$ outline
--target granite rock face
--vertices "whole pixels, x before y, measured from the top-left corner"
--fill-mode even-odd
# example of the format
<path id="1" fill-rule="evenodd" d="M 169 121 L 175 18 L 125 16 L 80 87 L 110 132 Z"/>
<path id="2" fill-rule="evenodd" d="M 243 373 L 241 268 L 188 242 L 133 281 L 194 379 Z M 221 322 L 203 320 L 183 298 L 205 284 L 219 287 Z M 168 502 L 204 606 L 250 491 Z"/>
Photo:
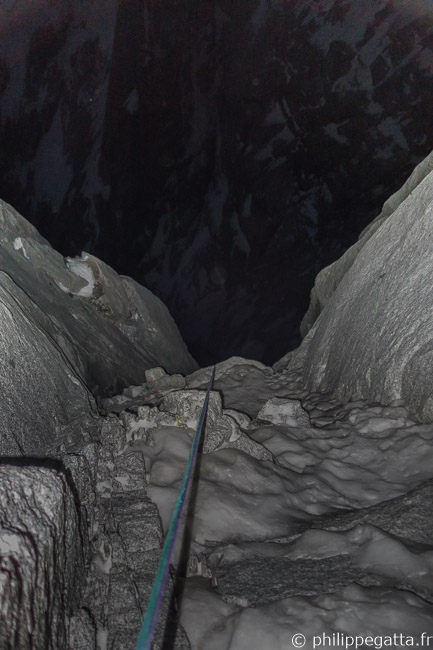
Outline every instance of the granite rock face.
<path id="1" fill-rule="evenodd" d="M 95 517 L 89 542 L 89 564 L 85 580 L 82 585 L 79 614 L 83 612 L 90 612 L 99 636 L 97 648 L 104 647 L 100 637 L 104 636 L 107 650 L 129 650 L 135 647 L 142 620 L 142 616 L 147 604 L 158 564 L 163 537 L 160 515 L 156 506 L 150 499 L 147 490 L 146 467 L 143 455 L 127 446 L 126 441 L 127 427 L 120 422 L 118 418 L 109 416 L 102 426 L 94 495 L 94 509 Z M 170 602 L 172 583 L 170 578 L 163 599 L 162 613 L 157 626 L 154 648 L 161 650 L 165 639 L 165 621 L 170 614 Z M 179 650 L 190 650 L 182 628 L 171 630 L 173 647 Z M 76 630 L 83 631 L 82 621 L 76 621 L 69 635 L 77 636 Z M 81 650 L 81 645 L 70 645 L 75 650 Z"/>
<path id="2" fill-rule="evenodd" d="M 302 367 L 303 375 L 309 389 L 330 392 L 345 400 L 357 394 L 369 400 L 387 403 L 403 398 L 424 422 L 433 419 L 433 399 L 431 394 L 433 335 L 432 314 L 433 296 L 431 280 L 433 269 L 431 246 L 433 239 L 433 175 L 430 158 L 425 164 L 424 173 L 415 175 L 419 184 L 411 182 L 394 202 L 399 206 L 375 230 L 359 252 L 299 350 L 290 361 L 290 367 Z"/>
<path id="3" fill-rule="evenodd" d="M 119 276 L 107 265 L 93 256 L 85 254 L 78 258 L 64 258 L 51 247 L 24 218 L 4 202 L 0 202 L 0 259 L 2 271 L 10 277 L 19 288 L 15 293 L 25 294 L 26 308 L 64 354 L 77 373 L 90 389 L 100 395 L 120 392 L 121 388 L 144 381 L 146 369 L 162 364 L 168 372 L 190 372 L 198 366 L 189 354 L 173 320 L 164 304 L 149 291 L 129 278 Z"/>
<path id="4" fill-rule="evenodd" d="M 67 647 L 68 615 L 78 603 L 79 591 L 75 588 L 82 581 L 85 570 L 86 548 L 82 543 L 83 525 L 65 473 L 46 467 L 0 465 L 0 647 L 5 650 L 26 650 L 30 648 L 53 650 Z"/>
<path id="5" fill-rule="evenodd" d="M 105 647 L 116 649 L 131 647 L 136 639 L 158 559 L 162 533 L 159 512 L 146 493 L 146 470 L 140 453 L 115 460 L 126 445 L 125 431 L 117 417 L 102 417 L 91 390 L 99 397 L 120 387 L 145 381 L 147 370 L 158 366 L 186 372 L 196 368 L 167 309 L 155 296 L 131 280 L 117 275 L 111 268 L 92 256 L 63 259 L 10 205 L 0 202 L 0 455 L 0 646 L 6 650 L 92 650 Z M 157 373 L 166 388 L 185 386 L 185 379 L 177 374 L 171 377 L 160 367 Z M 173 647 L 189 648 L 180 628 Z M 171 589 L 168 585 L 164 611 L 168 611 Z M 158 629 L 157 644 L 162 645 L 163 630 Z M 143 539 L 148 541 L 143 553 Z"/>
<path id="6" fill-rule="evenodd" d="M 43 325 L 48 319 L 21 288 L 4 271 L 0 271 L 0 320 L 1 324 L 0 341 L 0 386 L 3 397 L 0 412 L 0 450 L 3 455 L 9 456 L 46 454 L 49 449 L 53 449 L 61 429 L 70 426 L 76 429 L 80 419 L 89 417 L 94 410 L 93 399 L 85 386 L 66 359 Z"/>
<path id="7" fill-rule="evenodd" d="M 367 242 L 384 222 L 392 215 L 399 206 L 416 188 L 433 169 L 433 151 L 414 170 L 401 188 L 385 201 L 381 212 L 361 233 L 358 241 L 345 252 L 342 257 L 320 271 L 316 278 L 311 294 L 309 307 L 301 323 L 301 335 L 305 337 L 319 315 L 329 301 L 341 281 L 356 259 L 359 253 Z"/>

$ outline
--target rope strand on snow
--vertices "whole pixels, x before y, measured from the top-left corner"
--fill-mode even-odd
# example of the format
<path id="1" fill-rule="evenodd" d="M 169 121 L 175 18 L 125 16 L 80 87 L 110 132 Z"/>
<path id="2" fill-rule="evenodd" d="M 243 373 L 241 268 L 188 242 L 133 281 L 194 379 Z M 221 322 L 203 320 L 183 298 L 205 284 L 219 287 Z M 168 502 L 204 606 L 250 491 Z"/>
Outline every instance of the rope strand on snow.
<path id="1" fill-rule="evenodd" d="M 211 376 L 193 440 L 189 456 L 183 477 L 179 494 L 174 509 L 161 555 L 149 600 L 135 650 L 151 650 L 158 616 L 168 575 L 170 561 L 189 483 L 191 478 L 210 397 L 210 393 L 215 375 L 215 368 L 214 366 Z"/>

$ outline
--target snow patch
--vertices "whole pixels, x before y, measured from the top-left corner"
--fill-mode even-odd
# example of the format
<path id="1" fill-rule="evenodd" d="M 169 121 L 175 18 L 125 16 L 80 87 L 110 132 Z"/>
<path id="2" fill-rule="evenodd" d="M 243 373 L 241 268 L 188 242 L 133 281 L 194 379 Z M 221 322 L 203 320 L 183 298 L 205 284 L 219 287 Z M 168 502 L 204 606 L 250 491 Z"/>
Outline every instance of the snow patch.
<path id="1" fill-rule="evenodd" d="M 16 237 L 13 243 L 13 245 L 15 250 L 17 251 L 21 250 L 24 256 L 28 261 L 29 257 L 28 254 L 27 254 L 21 237 Z"/>
<path id="2" fill-rule="evenodd" d="M 95 279 L 93 271 L 90 266 L 85 262 L 89 259 L 87 255 L 82 254 L 82 258 L 66 258 L 66 266 L 71 272 L 80 277 L 87 282 L 87 285 L 83 287 L 77 292 L 71 292 L 75 295 L 88 298 L 92 297 L 95 284 Z"/>

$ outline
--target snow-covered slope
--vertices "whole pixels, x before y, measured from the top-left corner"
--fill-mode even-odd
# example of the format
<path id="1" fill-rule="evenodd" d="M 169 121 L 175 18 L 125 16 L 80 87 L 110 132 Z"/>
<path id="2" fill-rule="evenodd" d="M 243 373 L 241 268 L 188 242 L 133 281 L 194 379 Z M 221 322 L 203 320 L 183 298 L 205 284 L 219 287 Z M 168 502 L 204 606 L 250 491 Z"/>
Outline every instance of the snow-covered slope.
<path id="1" fill-rule="evenodd" d="M 194 512 L 189 511 L 187 533 L 191 545 L 182 548 L 182 525 L 173 560 L 174 568 L 181 571 L 176 591 L 181 624 L 168 604 L 172 586 L 167 590 L 156 636 L 154 650 L 247 650 L 256 646 L 278 650 L 301 647 L 311 650 L 327 643 L 325 635 L 338 640 L 343 647 L 420 647 L 433 632 L 433 525 L 430 506 L 433 493 L 433 426 L 419 423 L 402 400 L 386 407 L 359 400 L 342 403 L 323 394 L 307 392 L 296 370 L 276 371 L 238 356 L 218 365 L 207 419 L 199 480 L 195 487 Z M 106 417 L 93 415 L 91 426 L 58 429 L 55 447 L 38 448 L 38 457 L 30 455 L 29 441 L 24 439 L 20 457 L 3 459 L 0 468 L 0 572 L 0 644 L 6 650 L 26 649 L 43 650 L 67 647 L 76 650 L 128 650 L 134 648 L 149 596 L 162 542 L 177 495 L 211 369 L 203 369 L 183 378 L 157 368 L 147 371 L 145 384 L 126 389 L 123 394 L 103 401 Z"/>
<path id="2" fill-rule="evenodd" d="M 193 352 L 205 359 L 240 354 L 273 361 L 295 342 L 306 295 L 315 273 L 338 256 L 377 212 L 378 207 L 429 150 L 433 139 L 431 81 L 432 69 L 431 3 L 376 0 L 256 0 L 176 3 L 132 0 L 70 0 L 62 2 L 11 0 L 0 5 L 0 194 L 27 216 L 58 250 L 71 255 L 86 249 L 151 288 L 168 306 Z"/>
<path id="3" fill-rule="evenodd" d="M 184 558 L 181 536 L 176 543 L 174 565 L 187 567 L 187 577 L 176 590 L 181 607 L 180 620 L 193 650 L 247 650 L 252 647 L 285 650 L 304 640 L 304 647 L 313 650 L 326 635 L 339 634 L 344 643 L 357 636 L 358 648 L 367 637 L 375 637 L 377 646 L 404 647 L 397 639 L 413 637 L 413 645 L 421 644 L 422 635 L 433 635 L 432 570 L 433 529 L 431 516 L 433 427 L 419 423 L 402 402 L 385 407 L 357 400 L 343 404 L 324 395 L 306 392 L 298 373 L 291 371 L 274 372 L 266 366 L 237 357 L 218 365 L 210 405 L 193 514 L 188 513 L 191 544 Z M 203 369 L 186 378 L 189 387 L 176 390 L 177 380 L 152 371 L 152 382 L 103 403 L 108 411 L 119 413 L 123 427 L 112 460 L 114 473 L 104 468 L 100 499 L 106 512 L 120 497 L 134 509 L 133 496 L 140 478 L 139 462 L 146 467 L 146 494 L 156 506 L 167 530 L 211 369 Z M 111 615 L 108 621 L 108 647 L 115 649 L 120 627 L 133 648 L 140 621 L 139 606 L 131 599 L 110 601 Z M 120 571 L 126 590 L 127 578 L 109 527 L 104 523 L 105 541 L 87 581 L 90 594 L 95 580 L 118 584 Z M 143 548 L 140 523 L 146 521 L 144 512 L 126 538 L 131 552 L 129 565 L 155 557 Z M 92 609 L 96 621 L 103 621 L 100 604 Z M 92 606 L 88 595 L 83 605 Z"/>

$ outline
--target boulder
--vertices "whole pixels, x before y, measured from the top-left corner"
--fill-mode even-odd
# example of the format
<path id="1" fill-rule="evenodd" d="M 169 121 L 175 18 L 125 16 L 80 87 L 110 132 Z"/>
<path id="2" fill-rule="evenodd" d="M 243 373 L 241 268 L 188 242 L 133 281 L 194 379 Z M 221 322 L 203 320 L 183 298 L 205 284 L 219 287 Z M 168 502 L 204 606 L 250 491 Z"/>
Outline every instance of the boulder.
<path id="1" fill-rule="evenodd" d="M 303 408 L 300 400 L 292 399 L 287 399 L 275 397 L 268 400 L 257 415 L 257 419 L 271 422 L 272 424 L 299 427 L 310 427 L 310 422 L 308 414 Z"/>
<path id="2" fill-rule="evenodd" d="M 206 393 L 201 391 L 193 390 L 178 390 L 165 396 L 162 401 L 160 406 L 160 410 L 166 413 L 182 418 L 182 423 L 190 428 L 195 429 L 199 420 L 205 398 Z M 221 417 L 223 411 L 221 397 L 219 393 L 211 390 L 209 398 L 206 420 L 208 426 L 214 426 Z"/>

